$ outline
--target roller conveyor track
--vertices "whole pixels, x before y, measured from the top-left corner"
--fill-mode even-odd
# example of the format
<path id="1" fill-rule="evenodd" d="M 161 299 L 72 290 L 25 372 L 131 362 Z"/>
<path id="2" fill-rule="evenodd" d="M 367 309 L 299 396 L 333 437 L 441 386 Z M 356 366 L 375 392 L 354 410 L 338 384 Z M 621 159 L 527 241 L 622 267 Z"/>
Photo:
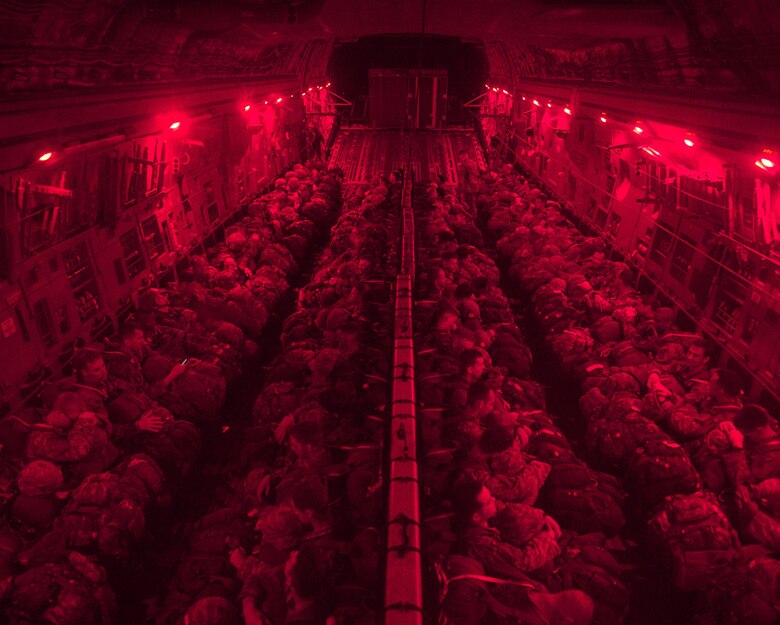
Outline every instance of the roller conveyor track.
<path id="1" fill-rule="evenodd" d="M 339 132 L 331 151 L 329 166 L 341 168 L 345 173 L 346 185 L 366 185 L 376 176 L 386 177 L 405 166 L 410 159 L 414 180 L 438 180 L 442 177 L 446 185 L 457 185 L 458 180 L 457 165 L 457 154 L 462 149 L 466 149 L 484 169 L 485 163 L 475 132 L 467 130 L 406 132 L 364 129 L 344 129 Z M 411 159 L 408 158 L 410 146 L 412 150 Z"/>

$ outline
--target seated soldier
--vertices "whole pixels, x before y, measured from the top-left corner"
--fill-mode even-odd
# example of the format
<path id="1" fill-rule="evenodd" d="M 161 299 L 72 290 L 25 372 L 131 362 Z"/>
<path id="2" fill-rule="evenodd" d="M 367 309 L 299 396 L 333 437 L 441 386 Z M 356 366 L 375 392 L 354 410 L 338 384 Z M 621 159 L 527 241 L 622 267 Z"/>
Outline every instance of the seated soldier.
<path id="1" fill-rule="evenodd" d="M 750 404 L 743 407 L 733 418 L 733 423 L 744 436 L 744 446 L 746 459 L 750 470 L 751 482 L 756 484 L 774 478 L 780 478 L 780 429 L 774 418 L 762 406 Z"/>
<path id="2" fill-rule="evenodd" d="M 245 584 L 240 595 L 245 625 L 265 625 L 274 624 L 319 625 L 326 623 L 333 610 L 330 579 L 328 569 L 318 558 L 316 552 L 306 547 L 291 553 L 285 564 L 268 568 L 252 580 L 250 584 Z"/>
<path id="3" fill-rule="evenodd" d="M 680 380 L 687 390 L 686 401 L 690 403 L 698 404 L 707 396 L 711 377 L 711 364 L 715 356 L 715 348 L 711 341 L 704 339 L 696 339 L 688 348 L 686 355 L 686 364 Z"/>
<path id="4" fill-rule="evenodd" d="M 281 465 L 266 475 L 258 489 L 268 498 L 272 498 L 278 503 L 287 501 L 292 497 L 295 487 L 302 479 L 315 477 L 324 481 L 325 477 L 325 469 L 330 462 L 324 443 L 324 439 L 321 424 L 314 421 L 305 421 L 289 424 L 283 420 L 276 432 L 277 440 L 284 440 L 285 436 L 289 442 L 289 450 L 292 456 L 282 460 Z"/>
<path id="5" fill-rule="evenodd" d="M 453 507 L 457 520 L 463 528 L 461 548 L 464 554 L 480 562 L 488 574 L 506 579 L 527 580 L 527 574 L 537 570 L 550 563 L 560 552 L 557 540 L 560 535 L 560 527 L 549 517 L 545 517 L 542 529 L 521 547 L 503 541 L 498 531 L 489 527 L 489 523 L 496 515 L 498 511 L 496 501 L 488 489 L 478 480 L 465 480 L 456 484 L 453 490 Z"/>
<path id="6" fill-rule="evenodd" d="M 524 441 L 514 436 L 512 431 L 497 425 L 492 425 L 483 432 L 478 445 L 471 450 L 464 466 L 464 473 L 471 479 L 480 481 L 502 502 L 533 504 L 551 469 L 550 465 L 534 459 L 521 451 Z"/>
<path id="7" fill-rule="evenodd" d="M 459 360 L 459 373 L 452 382 L 452 388 L 450 398 L 448 405 L 454 408 L 463 408 L 467 403 L 468 393 L 470 386 L 481 378 L 485 371 L 486 365 L 484 351 L 474 348 L 464 350 L 460 353 Z"/>
<path id="8" fill-rule="evenodd" d="M 456 411 L 445 419 L 445 435 L 450 441 L 469 448 L 476 444 L 483 431 L 482 420 L 495 409 L 497 400 L 495 391 L 485 383 L 477 381 L 471 384 L 467 394 L 466 405 L 460 410 Z"/>
<path id="9" fill-rule="evenodd" d="M 464 324 L 472 320 L 480 321 L 480 309 L 475 297 L 473 287 L 467 283 L 461 283 L 456 288 L 454 294 L 454 305 L 460 314 L 461 322 Z"/>
<path id="10" fill-rule="evenodd" d="M 711 374 L 707 389 L 709 394 L 701 399 L 701 412 L 697 411 L 695 406 L 681 398 L 675 400 L 677 407 L 669 413 L 668 428 L 671 433 L 682 440 L 695 440 L 699 441 L 711 430 L 719 424 L 734 417 L 741 408 L 741 381 L 735 372 L 724 369 L 717 369 Z"/>
<path id="11" fill-rule="evenodd" d="M 119 351 L 106 353 L 104 357 L 110 376 L 126 383 L 127 389 L 136 392 L 145 392 L 154 398 L 166 390 L 185 370 L 184 364 L 178 364 L 162 379 L 151 385 L 145 378 L 143 372 L 143 364 L 152 351 L 143 329 L 139 325 L 131 323 L 124 323 L 117 334 Z"/>
<path id="12" fill-rule="evenodd" d="M 52 407 L 60 393 L 70 391 L 76 394 L 83 403 L 87 411 L 95 414 L 105 422 L 107 418 L 105 403 L 108 399 L 115 396 L 124 389 L 113 386 L 109 378 L 108 371 L 100 351 L 84 348 L 75 352 L 72 364 L 72 376 L 57 381 L 43 392 L 44 403 Z"/>

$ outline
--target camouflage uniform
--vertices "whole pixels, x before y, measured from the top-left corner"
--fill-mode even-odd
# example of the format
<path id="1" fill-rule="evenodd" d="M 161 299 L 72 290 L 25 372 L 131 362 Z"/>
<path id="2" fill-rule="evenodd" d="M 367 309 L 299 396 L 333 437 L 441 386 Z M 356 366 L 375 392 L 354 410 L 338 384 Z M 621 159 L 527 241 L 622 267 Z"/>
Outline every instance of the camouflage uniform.
<path id="1" fill-rule="evenodd" d="M 55 623 L 59 625 L 110 625 L 113 621 L 116 609 L 114 596 L 108 583 L 103 568 L 88 558 L 76 552 L 69 552 L 56 562 L 44 564 L 33 568 L 12 578 L 9 586 L 0 598 L 0 608 L 5 614 L 8 625 L 27 625 L 31 623 Z"/>

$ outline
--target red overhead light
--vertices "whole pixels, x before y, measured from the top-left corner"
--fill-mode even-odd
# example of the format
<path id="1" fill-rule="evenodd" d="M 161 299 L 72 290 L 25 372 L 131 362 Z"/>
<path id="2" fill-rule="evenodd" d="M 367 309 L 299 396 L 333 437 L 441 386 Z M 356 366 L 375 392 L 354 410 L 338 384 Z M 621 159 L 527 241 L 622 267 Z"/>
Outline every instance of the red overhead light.
<path id="1" fill-rule="evenodd" d="M 493 86 L 492 91 L 497 92 L 499 91 L 498 87 L 494 87 Z"/>
<path id="2" fill-rule="evenodd" d="M 639 126 L 637 125 L 633 127 L 633 132 L 637 134 L 641 134 L 645 131 Z"/>
<path id="3" fill-rule="evenodd" d="M 537 99 L 533 99 L 532 103 L 536 106 L 541 106 L 538 100 Z"/>
<path id="4" fill-rule="evenodd" d="M 310 87 L 306 90 L 309 92 L 311 92 L 313 89 L 313 87 Z"/>
<path id="5" fill-rule="evenodd" d="M 764 158 L 759 159 L 762 165 L 766 168 L 774 168 L 775 166 L 775 162 L 770 159 L 764 157 Z"/>
<path id="6" fill-rule="evenodd" d="M 250 110 L 251 109 L 251 105 L 248 104 L 244 106 L 244 111 L 246 112 Z"/>
<path id="7" fill-rule="evenodd" d="M 567 106 L 563 109 L 565 114 L 570 115 L 572 114 L 571 109 Z"/>
<path id="8" fill-rule="evenodd" d="M 688 138 L 683 139 L 683 141 L 684 144 L 689 147 L 693 147 L 695 144 L 695 143 L 692 139 Z"/>
<path id="9" fill-rule="evenodd" d="M 326 88 L 331 86 L 331 84 L 333 83 L 329 82 L 325 85 Z"/>
<path id="10" fill-rule="evenodd" d="M 602 123 L 606 123 L 607 121 L 606 113 L 602 113 L 601 117 L 599 119 Z"/>
<path id="11" fill-rule="evenodd" d="M 282 102 L 283 98 L 284 97 L 279 97 L 278 99 L 277 97 L 276 103 L 278 103 Z"/>
<path id="12" fill-rule="evenodd" d="M 300 94 L 302 98 L 304 96 L 306 95 L 306 92 L 303 92 Z"/>
<path id="13" fill-rule="evenodd" d="M 652 156 L 656 157 L 660 156 L 660 152 L 653 148 L 649 146 L 646 146 L 642 147 L 643 150 L 644 151 Z"/>
<path id="14" fill-rule="evenodd" d="M 180 128 L 182 122 L 176 121 L 172 123 L 171 123 L 169 127 L 170 129 L 175 131 L 176 130 Z"/>
<path id="15" fill-rule="evenodd" d="M 509 93 L 506 89 L 502 89 L 502 91 L 505 95 L 509 95 Z"/>
<path id="16" fill-rule="evenodd" d="M 487 84 L 485 84 L 485 88 L 490 89 L 490 86 Z"/>
<path id="17" fill-rule="evenodd" d="M 550 102 L 548 102 L 547 105 L 548 108 L 551 108 L 552 107 L 552 103 Z"/>
<path id="18" fill-rule="evenodd" d="M 524 96 L 522 96 L 522 101 L 526 101 L 526 97 Z"/>
<path id="19" fill-rule="evenodd" d="M 44 162 L 48 161 L 53 156 L 53 152 L 46 152 L 38 157 L 38 161 Z"/>
<path id="20" fill-rule="evenodd" d="M 264 104 L 267 105 L 268 103 L 267 99 L 265 102 L 264 100 Z"/>

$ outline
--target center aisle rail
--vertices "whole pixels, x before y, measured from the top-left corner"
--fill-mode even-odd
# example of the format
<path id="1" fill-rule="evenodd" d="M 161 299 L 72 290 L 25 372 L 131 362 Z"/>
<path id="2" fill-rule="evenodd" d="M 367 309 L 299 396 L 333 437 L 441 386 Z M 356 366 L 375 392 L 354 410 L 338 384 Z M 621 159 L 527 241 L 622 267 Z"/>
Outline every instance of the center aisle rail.
<path id="1" fill-rule="evenodd" d="M 385 625 L 419 625 L 423 623 L 422 601 L 420 507 L 413 332 L 412 311 L 413 276 L 415 264 L 414 247 L 414 226 L 411 201 L 411 180 L 407 169 L 402 196 L 402 243 L 401 270 L 396 279 L 394 358 L 392 393 L 392 406 L 389 447 L 390 459 L 388 506 L 385 617 Z"/>

